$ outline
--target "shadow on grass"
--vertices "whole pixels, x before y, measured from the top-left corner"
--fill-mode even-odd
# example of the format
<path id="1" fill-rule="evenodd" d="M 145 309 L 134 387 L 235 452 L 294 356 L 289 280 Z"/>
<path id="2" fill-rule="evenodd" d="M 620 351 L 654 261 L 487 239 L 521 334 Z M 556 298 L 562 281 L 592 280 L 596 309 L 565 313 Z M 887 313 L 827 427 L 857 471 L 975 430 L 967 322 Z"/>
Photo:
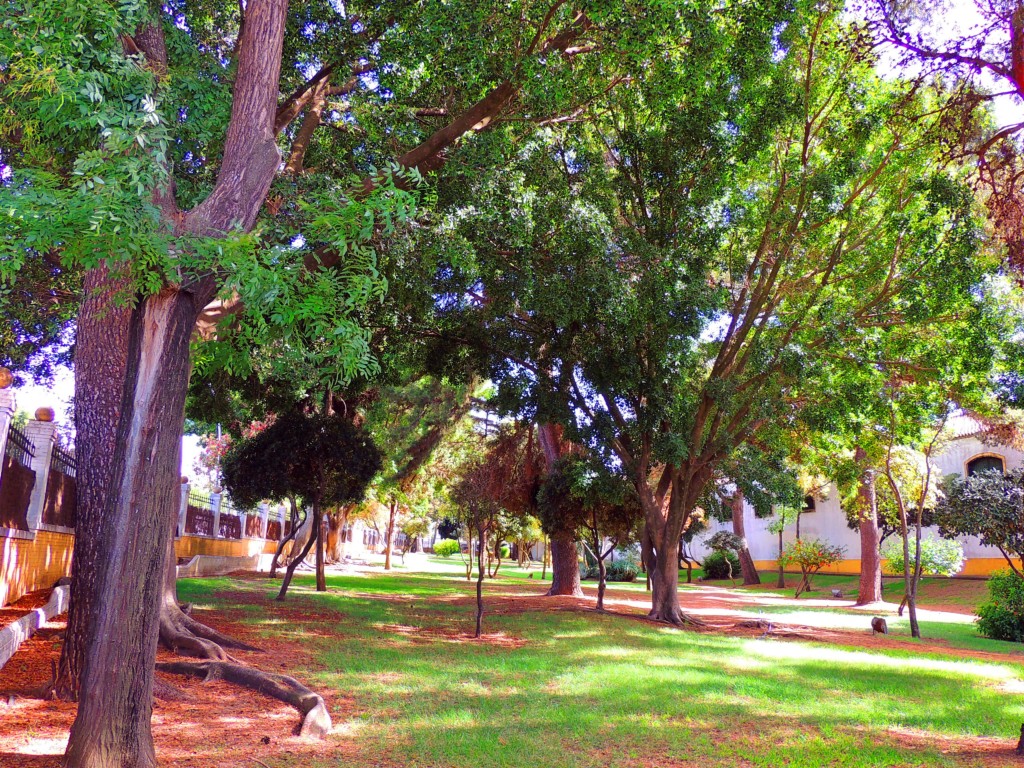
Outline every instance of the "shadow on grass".
<path id="1" fill-rule="evenodd" d="M 309 576 L 300 577 L 288 609 L 316 612 L 316 635 L 308 638 L 323 668 L 304 674 L 326 693 L 354 697 L 362 714 L 355 723 L 339 724 L 357 740 L 362 754 L 422 766 L 643 765 L 658 757 L 729 764 L 812 766 L 949 765 L 951 759 L 924 741 L 1013 736 L 1024 717 L 1024 705 L 1012 693 L 1022 670 L 1011 658 L 1005 664 L 955 660 L 903 652 L 873 652 L 814 644 L 690 633 L 588 612 L 556 612 L 485 615 L 485 631 L 523 640 L 519 646 L 481 642 L 451 642 L 431 630 L 470 632 L 472 608 L 451 600 L 468 595 L 471 584 L 445 573 L 329 577 L 329 593 L 313 593 Z M 226 590 L 239 589 L 258 599 L 273 592 L 273 582 L 218 580 L 182 583 L 183 598 L 224 604 Z M 275 604 L 268 601 L 264 614 L 247 614 L 243 620 L 269 635 L 285 633 L 274 621 Z M 892 730 L 922 734 L 920 745 L 893 740 Z M 491 583 L 490 590 L 508 589 L 508 582 Z"/>

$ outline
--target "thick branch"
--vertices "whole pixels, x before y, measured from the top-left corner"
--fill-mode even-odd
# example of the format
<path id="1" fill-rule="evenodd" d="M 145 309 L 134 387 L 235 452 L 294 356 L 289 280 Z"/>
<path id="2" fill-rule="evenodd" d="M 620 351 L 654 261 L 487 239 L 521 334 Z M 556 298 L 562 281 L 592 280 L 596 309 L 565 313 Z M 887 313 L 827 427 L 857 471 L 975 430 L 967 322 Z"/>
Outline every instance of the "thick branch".
<path id="1" fill-rule="evenodd" d="M 184 231 L 207 236 L 222 235 L 234 229 L 248 231 L 254 223 L 280 162 L 274 129 L 288 0 L 250 0 L 246 13 L 246 33 L 240 47 L 238 72 L 233 96 L 232 111 L 226 137 L 223 160 L 214 189 L 203 202 L 185 216 Z"/>

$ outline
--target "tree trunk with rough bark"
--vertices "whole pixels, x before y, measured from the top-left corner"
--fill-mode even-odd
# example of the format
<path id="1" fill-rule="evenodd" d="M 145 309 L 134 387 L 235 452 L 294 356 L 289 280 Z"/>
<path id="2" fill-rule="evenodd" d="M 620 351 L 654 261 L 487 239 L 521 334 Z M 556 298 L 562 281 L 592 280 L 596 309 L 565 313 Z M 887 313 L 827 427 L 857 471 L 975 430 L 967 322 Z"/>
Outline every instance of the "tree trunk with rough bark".
<path id="1" fill-rule="evenodd" d="M 116 293 L 127 286 L 111 278 L 105 266 L 86 272 L 83 283 L 83 300 L 77 319 L 75 354 L 75 419 L 77 467 L 76 510 L 76 533 L 72 565 L 72 581 L 68 623 L 54 684 L 54 695 L 64 700 L 77 701 L 89 619 L 96 610 L 98 577 L 102 555 L 102 542 L 97 534 L 103 527 L 106 494 L 112 474 L 128 348 L 128 334 L 133 307 L 126 300 L 118 303 Z"/>
<path id="2" fill-rule="evenodd" d="M 196 319 L 209 296 L 176 289 L 168 289 L 144 299 L 133 312 L 130 324 L 129 352 L 111 481 L 99 538 L 104 557 L 96 584 L 97 594 L 118 597 L 97 601 L 86 635 L 85 659 L 80 680 L 80 703 L 67 748 L 64 764 L 70 768 L 147 768 L 156 764 L 151 732 L 153 673 L 159 629 L 159 617 L 168 542 L 178 512 L 180 453 L 189 370 L 189 344 Z"/>
<path id="3" fill-rule="evenodd" d="M 734 534 L 742 540 L 744 544 L 738 551 L 738 558 L 740 562 L 744 585 L 756 585 L 761 583 L 760 578 L 746 542 L 744 520 L 744 497 L 742 491 L 736 490 L 733 496 L 731 506 L 733 530 Z"/>
<path id="4" fill-rule="evenodd" d="M 866 468 L 861 478 L 859 490 L 860 504 L 858 528 L 860 540 L 860 569 L 858 595 L 856 605 L 860 606 L 882 601 L 882 576 L 880 550 L 881 536 L 878 524 L 877 501 L 874 471 Z M 866 463 L 867 455 L 863 448 L 857 447 L 854 458 L 862 466 Z"/>
<path id="5" fill-rule="evenodd" d="M 550 596 L 562 595 L 576 597 L 584 597 L 581 585 L 578 554 L 574 535 L 570 532 L 553 535 L 550 539 L 550 547 L 552 567 L 552 585 L 546 594 Z"/>

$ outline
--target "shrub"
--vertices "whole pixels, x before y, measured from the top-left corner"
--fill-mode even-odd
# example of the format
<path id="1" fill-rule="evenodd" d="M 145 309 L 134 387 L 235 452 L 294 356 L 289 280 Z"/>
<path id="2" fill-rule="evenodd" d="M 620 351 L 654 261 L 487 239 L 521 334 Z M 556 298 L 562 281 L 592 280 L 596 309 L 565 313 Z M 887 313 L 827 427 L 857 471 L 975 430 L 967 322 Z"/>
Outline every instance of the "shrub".
<path id="1" fill-rule="evenodd" d="M 506 543 L 502 543 L 499 549 L 500 558 L 505 559 L 509 558 L 511 554 L 510 546 Z"/>
<path id="2" fill-rule="evenodd" d="M 803 592 L 811 589 L 811 577 L 824 567 L 840 562 L 845 552 L 845 547 L 832 545 L 818 539 L 797 539 L 786 546 L 778 562 L 785 568 L 799 567 L 802 575 L 802 579 L 796 590 L 796 598 Z"/>
<path id="3" fill-rule="evenodd" d="M 639 573 L 639 566 L 634 562 L 627 560 L 616 560 L 607 564 L 606 573 L 606 579 L 610 582 L 631 582 L 635 581 Z"/>
<path id="4" fill-rule="evenodd" d="M 1011 571 L 1002 571 L 993 575 L 987 583 L 991 600 L 981 605 L 978 610 L 979 618 L 977 622 L 979 631 L 990 638 L 1015 642 L 1024 642 L 1024 580 Z"/>
<path id="5" fill-rule="evenodd" d="M 624 558 L 606 563 L 606 582 L 634 582 L 641 570 L 635 558 Z M 581 580 L 599 580 L 599 569 L 596 563 L 592 564 L 581 564 Z"/>
<path id="6" fill-rule="evenodd" d="M 735 552 L 728 550 L 717 550 L 706 556 L 703 562 L 703 575 L 706 580 L 736 578 L 741 572 L 740 562 Z"/>
<path id="7" fill-rule="evenodd" d="M 460 552 L 461 551 L 461 547 L 458 541 L 450 539 L 443 539 L 434 545 L 434 553 L 441 557 L 450 557 Z"/>
<path id="8" fill-rule="evenodd" d="M 930 575 L 951 576 L 959 572 L 963 566 L 964 560 L 963 546 L 958 541 L 946 539 L 922 538 L 921 545 L 921 553 L 922 573 Z M 903 544 L 902 539 L 889 538 L 881 554 L 885 562 L 885 569 L 889 574 L 902 575 L 904 571 Z M 910 549 L 913 560 L 914 545 L 911 541 Z"/>

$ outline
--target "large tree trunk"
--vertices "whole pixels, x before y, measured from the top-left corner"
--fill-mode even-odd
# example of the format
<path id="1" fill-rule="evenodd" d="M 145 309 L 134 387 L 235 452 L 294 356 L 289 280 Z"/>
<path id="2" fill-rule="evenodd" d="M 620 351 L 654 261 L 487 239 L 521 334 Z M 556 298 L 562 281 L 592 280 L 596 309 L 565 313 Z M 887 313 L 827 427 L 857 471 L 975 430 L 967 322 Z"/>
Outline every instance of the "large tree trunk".
<path id="1" fill-rule="evenodd" d="M 742 491 L 737 489 L 733 496 L 731 506 L 733 529 L 734 534 L 743 541 L 743 545 L 738 552 L 738 557 L 740 562 L 744 585 L 756 585 L 761 583 L 758 573 L 746 542 L 744 520 L 744 497 Z"/>
<path id="2" fill-rule="evenodd" d="M 105 499 L 112 474 L 128 348 L 128 334 L 132 311 L 130 302 L 116 302 L 116 292 L 126 286 L 110 277 L 104 266 L 85 273 L 83 299 L 77 320 L 75 355 L 75 417 L 77 472 L 76 534 L 73 552 L 71 597 L 66 634 L 54 683 L 54 695 L 65 700 L 77 701 L 89 618 L 95 613 L 99 595 L 97 588 L 103 551 L 99 533 L 103 527 Z"/>
<path id="3" fill-rule="evenodd" d="M 670 552 L 657 553 L 653 548 L 649 555 L 648 566 L 651 577 L 652 595 L 652 609 L 649 614 L 650 618 L 681 626 L 689 620 L 682 612 L 678 600 L 678 565 L 674 546 Z"/>
<path id="4" fill-rule="evenodd" d="M 856 605 L 860 606 L 883 601 L 880 550 L 880 534 L 877 515 L 877 502 L 873 471 L 866 469 L 861 480 L 859 491 L 860 501 L 859 523 L 860 545 L 860 571 L 858 593 Z M 866 453 L 859 447 L 856 452 L 858 462 L 866 462 Z"/>
<path id="5" fill-rule="evenodd" d="M 579 561 L 575 538 L 571 532 L 553 535 L 550 539 L 550 545 L 552 568 L 552 585 L 546 594 L 551 596 L 562 595 L 577 597 L 583 597 L 580 578 Z"/>
<path id="6" fill-rule="evenodd" d="M 152 706 L 153 671 L 159 627 L 158 619 L 168 543 L 178 511 L 180 495 L 179 471 L 185 400 L 189 371 L 189 343 L 197 317 L 207 297 L 172 288 L 144 299 L 131 314 L 129 352 L 110 488 L 98 541 L 104 554 L 95 588 L 105 599 L 97 601 L 86 635 L 85 656 L 80 685 L 80 703 L 64 758 L 68 768 L 145 768 L 156 765 L 150 725 Z"/>

